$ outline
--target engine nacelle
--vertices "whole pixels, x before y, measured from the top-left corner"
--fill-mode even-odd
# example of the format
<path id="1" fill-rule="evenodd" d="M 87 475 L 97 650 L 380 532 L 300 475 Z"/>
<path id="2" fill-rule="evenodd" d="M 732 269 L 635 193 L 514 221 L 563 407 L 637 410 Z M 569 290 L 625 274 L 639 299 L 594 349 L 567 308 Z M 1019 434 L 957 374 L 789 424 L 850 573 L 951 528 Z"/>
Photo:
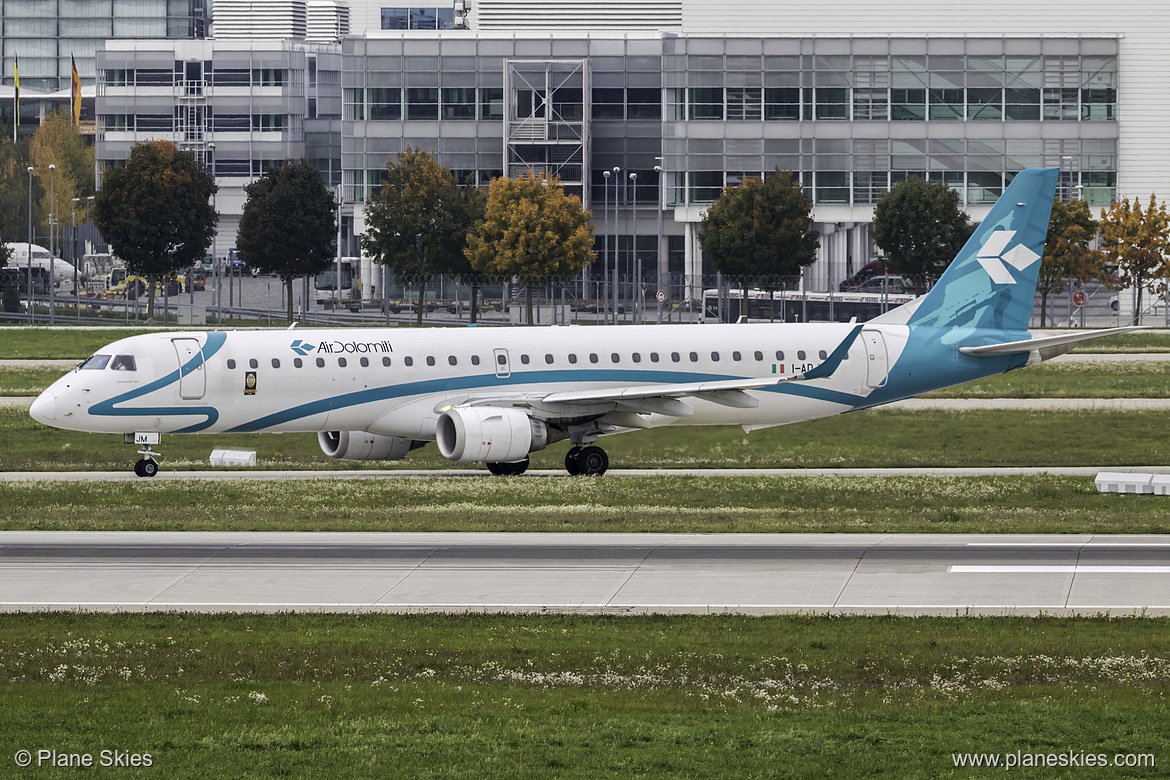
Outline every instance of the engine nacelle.
<path id="1" fill-rule="evenodd" d="M 444 412 L 438 419 L 436 433 L 440 453 L 449 460 L 464 462 L 514 462 L 522 460 L 531 452 L 542 449 L 555 439 L 545 422 L 529 417 L 525 412 L 514 409 L 491 407 L 457 407 Z"/>
<path id="2" fill-rule="evenodd" d="M 324 454 L 334 459 L 366 461 L 371 460 L 398 460 L 403 458 L 413 449 L 425 443 L 408 439 L 374 434 L 361 431 L 328 431 L 318 433 L 319 444 Z"/>

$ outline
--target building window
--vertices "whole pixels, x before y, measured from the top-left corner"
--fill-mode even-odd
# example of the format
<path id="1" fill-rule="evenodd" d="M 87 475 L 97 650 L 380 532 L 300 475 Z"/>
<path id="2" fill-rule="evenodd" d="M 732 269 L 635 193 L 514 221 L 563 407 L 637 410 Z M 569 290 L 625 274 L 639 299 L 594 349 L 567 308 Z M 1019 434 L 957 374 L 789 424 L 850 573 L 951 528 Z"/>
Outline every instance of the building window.
<path id="1" fill-rule="evenodd" d="M 442 100 L 442 120 L 474 120 L 476 116 L 476 88 L 445 88 L 441 90 Z"/>
<path id="2" fill-rule="evenodd" d="M 917 88 L 891 88 L 890 93 L 890 101 L 891 119 L 897 121 L 907 121 L 924 120 L 926 116 L 926 90 Z"/>
<path id="3" fill-rule="evenodd" d="M 284 130 L 287 126 L 287 116 L 279 114 L 255 114 L 251 116 L 252 131 L 277 131 Z"/>
<path id="4" fill-rule="evenodd" d="M 251 72 L 246 69 L 223 69 L 215 68 L 211 74 L 211 78 L 213 86 L 220 87 L 249 87 L 251 84 Z"/>
<path id="5" fill-rule="evenodd" d="M 722 120 L 724 116 L 723 105 L 723 89 L 719 87 L 701 87 L 688 89 L 689 103 L 689 120 Z"/>
<path id="6" fill-rule="evenodd" d="M 889 91 L 885 88 L 853 88 L 853 119 L 858 120 L 887 120 L 889 116 Z"/>
<path id="7" fill-rule="evenodd" d="M 627 97 L 627 118 L 631 120 L 647 120 L 660 121 L 662 113 L 662 99 L 660 90 L 656 88 L 630 88 L 626 89 Z"/>
<path id="8" fill-rule="evenodd" d="M 848 120 L 850 111 L 850 97 L 848 88 L 828 87 L 817 87 L 815 91 L 815 108 L 817 120 Z"/>
<path id="9" fill-rule="evenodd" d="M 967 119 L 977 121 L 1000 121 L 1003 117 L 1003 90 L 999 88 L 968 88 L 967 93 Z"/>
<path id="10" fill-rule="evenodd" d="M 1023 121 L 1038 121 L 1041 117 L 1040 90 L 1032 88 L 1007 88 L 1004 95 L 1005 99 L 1004 111 L 1006 120 Z"/>
<path id="11" fill-rule="evenodd" d="M 934 121 L 959 121 L 963 119 L 965 110 L 964 101 L 964 90 L 957 88 L 945 88 L 941 89 L 929 89 L 930 104 L 929 109 L 929 118 Z"/>
<path id="12" fill-rule="evenodd" d="M 1081 89 L 1082 100 L 1081 119 L 1085 121 L 1114 121 L 1116 117 L 1116 90 L 1107 88 Z"/>
<path id="13" fill-rule="evenodd" d="M 620 88 L 593 88 L 592 93 L 592 119 L 611 119 L 620 120 L 624 119 L 624 90 Z"/>
<path id="14" fill-rule="evenodd" d="M 406 88 L 406 120 L 434 120 L 438 118 L 439 112 L 439 90 L 435 88 Z"/>
<path id="15" fill-rule="evenodd" d="M 257 68 L 252 70 L 252 86 L 267 87 L 280 87 L 285 85 L 286 81 L 286 70 L 277 68 Z"/>
<path id="16" fill-rule="evenodd" d="M 764 90 L 764 119 L 770 121 L 798 121 L 800 117 L 800 89 L 795 87 L 769 88 Z"/>
<path id="17" fill-rule="evenodd" d="M 502 120 L 504 115 L 503 108 L 503 89 L 496 87 L 480 88 L 480 120 Z"/>
<path id="18" fill-rule="evenodd" d="M 401 88 L 371 88 L 366 91 L 368 116 L 371 121 L 397 121 L 402 119 Z"/>
<path id="19" fill-rule="evenodd" d="M 757 87 L 727 88 L 727 120 L 736 120 L 759 121 L 762 116 L 762 89 Z"/>

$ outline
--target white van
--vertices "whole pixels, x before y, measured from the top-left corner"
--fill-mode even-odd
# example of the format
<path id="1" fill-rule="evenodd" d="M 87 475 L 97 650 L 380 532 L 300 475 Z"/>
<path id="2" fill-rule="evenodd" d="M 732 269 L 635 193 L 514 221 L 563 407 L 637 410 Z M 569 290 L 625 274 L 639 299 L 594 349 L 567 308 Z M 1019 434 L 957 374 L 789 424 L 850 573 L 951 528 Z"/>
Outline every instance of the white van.
<path id="1" fill-rule="evenodd" d="M 31 244 L 32 265 L 52 272 L 55 287 L 62 292 L 72 291 L 74 280 L 76 276 L 79 285 L 86 281 L 84 274 L 68 262 L 58 257 L 53 256 L 46 248 L 36 244 Z M 25 242 L 8 242 L 4 245 L 11 251 L 8 261 L 8 267 L 27 268 L 30 245 Z"/>

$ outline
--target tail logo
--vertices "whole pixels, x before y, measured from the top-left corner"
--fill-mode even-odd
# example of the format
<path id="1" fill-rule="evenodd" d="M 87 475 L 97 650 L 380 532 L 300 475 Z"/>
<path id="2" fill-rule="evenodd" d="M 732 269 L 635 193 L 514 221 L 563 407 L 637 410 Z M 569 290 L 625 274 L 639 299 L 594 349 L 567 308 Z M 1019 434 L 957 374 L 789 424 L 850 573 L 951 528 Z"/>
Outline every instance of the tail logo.
<path id="1" fill-rule="evenodd" d="M 1018 244 L 1009 250 L 1005 249 L 1015 236 L 1017 232 L 1009 230 L 997 230 L 990 235 L 977 255 L 977 260 L 990 277 L 993 283 L 1001 285 L 1015 284 L 1018 282 L 1007 266 L 1013 267 L 1022 272 L 1040 260 L 1041 256 L 1022 244 Z"/>

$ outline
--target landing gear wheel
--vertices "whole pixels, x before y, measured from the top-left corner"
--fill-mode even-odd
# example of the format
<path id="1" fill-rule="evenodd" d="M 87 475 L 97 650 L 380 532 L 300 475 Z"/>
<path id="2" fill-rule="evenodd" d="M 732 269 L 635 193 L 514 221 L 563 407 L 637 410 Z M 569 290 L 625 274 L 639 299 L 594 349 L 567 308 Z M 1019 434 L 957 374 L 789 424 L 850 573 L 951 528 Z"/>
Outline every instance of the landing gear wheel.
<path id="1" fill-rule="evenodd" d="M 603 475 L 607 469 L 609 464 L 608 456 L 603 449 L 595 445 L 591 445 L 582 449 L 576 456 L 575 461 L 580 473 L 586 475 Z"/>
<path id="2" fill-rule="evenodd" d="M 565 467 L 569 475 L 574 476 L 578 476 L 582 474 L 581 467 L 577 460 L 582 450 L 578 445 L 570 448 L 565 457 Z"/>
<path id="3" fill-rule="evenodd" d="M 137 461 L 134 467 L 134 473 L 140 477 L 154 477 L 158 472 L 158 463 L 152 459 L 145 458 Z"/>
<path id="4" fill-rule="evenodd" d="M 515 462 L 489 462 L 486 465 L 490 473 L 499 476 L 518 476 L 524 473 L 527 469 L 529 465 L 529 458 L 526 457 L 524 460 Z"/>

